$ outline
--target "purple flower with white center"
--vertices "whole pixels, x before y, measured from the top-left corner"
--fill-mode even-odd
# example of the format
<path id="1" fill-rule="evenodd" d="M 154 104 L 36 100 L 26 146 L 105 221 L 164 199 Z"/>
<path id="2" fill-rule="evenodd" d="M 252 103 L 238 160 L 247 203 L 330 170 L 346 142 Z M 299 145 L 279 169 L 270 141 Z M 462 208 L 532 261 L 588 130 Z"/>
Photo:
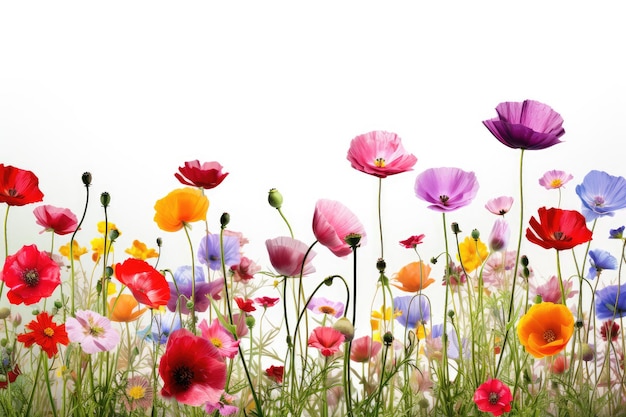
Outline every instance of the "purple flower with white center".
<path id="1" fill-rule="evenodd" d="M 587 222 L 591 221 L 603 216 L 613 216 L 615 211 L 626 207 L 626 179 L 620 176 L 613 176 L 603 171 L 591 170 L 584 178 L 582 183 L 576 186 L 576 193 L 582 201 L 582 212 Z"/>
<path id="2" fill-rule="evenodd" d="M 198 251 L 198 258 L 201 263 L 209 266 L 210 270 L 220 270 L 222 267 L 222 252 L 220 246 L 220 234 L 208 234 L 201 239 Z M 241 256 L 240 251 L 240 243 L 237 237 L 223 235 L 223 248 L 224 262 L 227 268 L 228 267 L 239 264 Z"/>
<path id="3" fill-rule="evenodd" d="M 483 121 L 484 126 L 502 143 L 510 148 L 519 149 L 538 150 L 550 147 L 561 142 L 560 138 L 565 132 L 562 126 L 563 118 L 549 106 L 534 100 L 526 100 L 522 102 L 504 102 L 497 105 L 496 110 L 498 117 Z"/>
<path id="4" fill-rule="evenodd" d="M 618 266 L 618 262 L 616 258 L 611 254 L 607 251 L 602 249 L 594 249 L 589 251 L 590 263 L 591 265 L 588 272 L 587 277 L 589 279 L 594 279 L 600 275 L 603 270 L 615 270 Z"/>
<path id="5" fill-rule="evenodd" d="M 192 271 L 191 266 L 180 266 L 174 273 L 174 282 L 168 282 L 171 295 L 167 305 L 168 310 L 173 311 L 178 307 L 181 313 L 186 314 L 190 313 L 186 303 L 191 300 L 192 288 Z M 194 310 L 198 312 L 205 312 L 208 308 L 210 304 L 210 297 L 218 301 L 221 297 L 221 291 L 223 288 L 223 280 L 219 279 L 212 282 L 206 282 L 203 268 L 199 266 L 195 266 L 195 283 Z"/>
<path id="6" fill-rule="evenodd" d="M 116 330 L 112 328 L 110 320 L 93 311 L 87 310 L 78 310 L 74 317 L 67 318 L 65 325 L 69 340 L 76 343 L 80 343 L 82 350 L 86 353 L 91 354 L 101 352 L 109 351 L 117 345 L 120 339 L 120 335 Z"/>
<path id="7" fill-rule="evenodd" d="M 449 212 L 468 205 L 472 202 L 477 193 L 479 186 L 474 172 L 467 172 L 458 168 L 443 167 L 428 169 L 417 176 L 415 184 L 415 190 L 417 197 L 431 204 L 428 208 L 440 212 Z"/>

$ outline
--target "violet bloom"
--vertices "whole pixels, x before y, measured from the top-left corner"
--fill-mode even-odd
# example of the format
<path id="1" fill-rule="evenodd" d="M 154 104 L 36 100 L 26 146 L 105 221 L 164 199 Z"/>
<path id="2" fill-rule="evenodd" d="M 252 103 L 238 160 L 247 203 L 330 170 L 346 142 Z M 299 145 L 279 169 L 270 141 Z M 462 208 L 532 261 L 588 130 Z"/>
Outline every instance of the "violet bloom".
<path id="1" fill-rule="evenodd" d="M 510 235 L 510 229 L 507 221 L 502 218 L 498 218 L 495 222 L 490 233 L 488 243 L 489 241 L 489 247 L 492 252 L 500 251 L 506 249 L 509 241 Z"/>
<path id="2" fill-rule="evenodd" d="M 604 270 L 616 270 L 618 266 L 618 262 L 616 258 L 606 250 L 598 249 L 594 249 L 589 251 L 590 263 L 590 267 L 587 275 L 587 279 L 593 279 L 600 276 L 600 273 Z"/>
<path id="3" fill-rule="evenodd" d="M 596 291 L 596 317 L 601 320 L 608 319 L 613 319 L 626 316 L 626 284 L 622 284 L 621 286 L 616 285 L 612 285 Z"/>
<path id="4" fill-rule="evenodd" d="M 474 172 L 467 172 L 457 168 L 442 167 L 428 169 L 417 176 L 415 183 L 415 190 L 417 197 L 431 204 L 428 208 L 440 212 L 450 212 L 470 204 L 478 191 L 479 185 L 476 179 Z"/>
<path id="5" fill-rule="evenodd" d="M 413 296 L 410 295 L 406 296 L 394 297 L 394 311 L 402 313 L 395 318 L 403 327 L 410 329 L 415 329 L 420 325 L 427 322 L 430 318 L 430 304 L 427 297 L 420 295 Z"/>
<path id="6" fill-rule="evenodd" d="M 288 277 L 300 276 L 301 272 L 303 276 L 308 275 L 316 271 L 312 264 L 312 260 L 317 254 L 312 250 L 307 253 L 309 248 L 306 244 L 296 239 L 284 236 L 266 240 L 266 244 L 271 264 L 278 274 Z"/>
<path id="7" fill-rule="evenodd" d="M 582 212 L 587 222 L 591 221 L 603 216 L 613 216 L 615 211 L 626 207 L 626 180 L 622 177 L 613 176 L 603 171 L 591 170 L 584 178 L 582 183 L 576 186 L 576 193 L 582 201 Z"/>
<path id="8" fill-rule="evenodd" d="M 337 201 L 325 199 L 321 199 L 316 202 L 313 220 L 313 233 L 318 241 L 329 249 L 338 257 L 344 257 L 352 253 L 352 248 L 347 241 L 354 239 L 356 244 L 359 246 L 366 243 L 366 235 L 364 227 L 354 213 L 341 203 Z"/>
<path id="9" fill-rule="evenodd" d="M 496 198 L 491 199 L 486 203 L 485 208 L 489 211 L 494 214 L 503 216 L 510 211 L 513 203 L 513 197 L 505 196 L 501 196 Z"/>
<path id="10" fill-rule="evenodd" d="M 77 310 L 75 316 L 67 318 L 66 325 L 66 329 L 70 342 L 80 343 L 82 349 L 85 353 L 90 354 L 112 350 L 118 343 L 120 339 L 120 335 L 116 329 L 112 328 L 110 320 L 93 311 L 87 310 Z"/>
<path id="11" fill-rule="evenodd" d="M 342 316 L 344 312 L 344 305 L 342 302 L 329 300 L 323 297 L 312 297 L 306 308 L 316 313 L 326 314 L 338 318 Z"/>
<path id="12" fill-rule="evenodd" d="M 443 352 L 443 342 L 442 338 L 443 332 L 443 324 L 437 324 L 432 326 L 431 333 L 427 338 L 425 344 L 425 352 L 428 357 L 439 357 Z M 454 329 L 448 328 L 447 333 L 448 344 L 447 349 L 447 355 L 449 359 L 455 360 L 460 358 L 461 349 L 459 344 L 459 340 Z M 470 352 L 467 348 L 468 340 L 463 337 L 462 344 L 464 357 L 469 357 Z"/>
<path id="13" fill-rule="evenodd" d="M 411 170 L 417 161 L 415 156 L 406 152 L 402 145 L 401 140 L 396 134 L 384 131 L 373 131 L 355 137 L 351 142 L 347 157 L 350 162 L 352 167 L 362 172 L 381 178 Z"/>
<path id="14" fill-rule="evenodd" d="M 573 179 L 572 175 L 560 170 L 552 170 L 544 173 L 544 174 L 539 180 L 539 184 L 548 190 L 553 189 L 557 189 L 561 188 L 568 182 Z"/>
<path id="15" fill-rule="evenodd" d="M 545 149 L 561 142 L 560 138 L 565 132 L 562 126 L 563 118 L 549 106 L 533 100 L 526 100 L 522 102 L 504 102 L 497 105 L 496 110 L 498 117 L 482 122 L 499 141 L 510 148 L 534 150 Z"/>
<path id="16" fill-rule="evenodd" d="M 609 238 L 612 239 L 623 239 L 624 237 L 624 231 L 626 228 L 626 226 L 621 226 L 615 229 L 610 229 L 609 234 Z"/>
<path id="17" fill-rule="evenodd" d="M 180 266 L 174 273 L 174 282 L 168 282 L 170 290 L 170 298 L 167 305 L 168 310 L 174 312 L 178 306 L 182 314 L 189 314 L 190 312 L 187 306 L 187 302 L 191 300 L 192 286 L 192 271 L 191 266 Z M 218 301 L 221 297 L 221 291 L 223 288 L 223 280 L 217 280 L 213 282 L 206 283 L 204 271 L 202 267 L 196 265 L 195 270 L 195 286 L 194 311 L 201 312 L 205 312 L 208 308 L 210 304 L 210 297 Z"/>
<path id="18" fill-rule="evenodd" d="M 220 246 L 220 234 L 208 234 L 201 239 L 198 251 L 198 258 L 201 263 L 209 266 L 210 270 L 220 270 L 222 267 L 221 257 L 222 253 Z M 227 268 L 228 267 L 239 264 L 241 255 L 240 252 L 240 243 L 237 237 L 223 235 L 223 244 L 224 262 Z"/>

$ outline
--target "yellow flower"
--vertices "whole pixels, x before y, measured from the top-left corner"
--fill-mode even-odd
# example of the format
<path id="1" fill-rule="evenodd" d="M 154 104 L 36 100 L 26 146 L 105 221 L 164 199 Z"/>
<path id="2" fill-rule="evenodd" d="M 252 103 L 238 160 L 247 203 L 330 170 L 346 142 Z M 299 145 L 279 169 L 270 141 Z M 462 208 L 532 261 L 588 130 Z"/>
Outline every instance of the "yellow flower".
<path id="1" fill-rule="evenodd" d="M 174 190 L 164 197 L 156 202 L 154 207 L 156 212 L 154 218 L 159 228 L 165 231 L 174 232 L 179 230 L 188 224 L 197 221 L 206 220 L 206 216 L 209 205 L 209 200 L 200 189 L 196 188 L 187 187 Z"/>
<path id="2" fill-rule="evenodd" d="M 138 240 L 134 240 L 132 246 L 124 251 L 128 254 L 134 258 L 142 260 L 145 260 L 149 258 L 153 258 L 158 257 L 158 253 L 155 249 L 151 248 L 147 248 L 146 244 Z"/>
<path id="3" fill-rule="evenodd" d="M 104 238 L 100 237 L 91 240 L 91 244 L 93 253 L 92 254 L 92 258 L 94 262 L 98 262 L 100 258 L 104 253 Z M 113 248 L 109 239 L 107 239 L 107 252 L 112 252 Z"/>
<path id="4" fill-rule="evenodd" d="M 468 236 L 463 242 L 459 243 L 459 249 L 460 259 L 466 272 L 469 273 L 473 271 L 481 265 L 488 256 L 488 251 L 486 246 L 480 239 L 476 240 Z M 459 259 L 458 254 L 456 259 Z"/>
<path id="5" fill-rule="evenodd" d="M 560 352 L 565 348 L 574 332 L 574 319 L 573 315 L 567 306 L 560 304 L 556 304 L 549 302 L 541 302 L 543 303 L 533 305 L 519 321 L 517 331 L 520 342 L 525 348 L 527 352 L 537 358 L 554 355 Z"/>
<path id="6" fill-rule="evenodd" d="M 79 243 L 75 239 L 72 244 L 73 252 L 73 256 L 74 260 L 79 260 L 81 256 L 87 253 L 88 251 L 86 247 L 80 247 Z M 59 253 L 64 256 L 70 260 L 70 244 L 69 242 L 65 245 L 59 247 Z"/>
<path id="7" fill-rule="evenodd" d="M 106 223 L 105 221 L 99 221 L 97 225 L 97 229 L 100 234 L 104 234 L 105 232 L 105 227 L 108 227 L 108 232 L 115 230 L 121 235 L 122 234 L 115 224 L 110 222 Z"/>

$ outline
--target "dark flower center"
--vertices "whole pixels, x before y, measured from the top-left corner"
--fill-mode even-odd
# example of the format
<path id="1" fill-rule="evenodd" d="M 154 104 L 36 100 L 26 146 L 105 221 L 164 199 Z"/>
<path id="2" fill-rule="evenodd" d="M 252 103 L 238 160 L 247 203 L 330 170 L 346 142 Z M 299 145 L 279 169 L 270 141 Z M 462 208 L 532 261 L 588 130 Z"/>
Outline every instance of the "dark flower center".
<path id="1" fill-rule="evenodd" d="M 445 195 L 440 195 L 439 198 L 441 202 L 445 205 L 447 205 L 448 199 L 449 201 L 449 196 Z"/>
<path id="2" fill-rule="evenodd" d="M 173 378 L 177 386 L 183 390 L 187 390 L 192 384 L 194 376 L 193 370 L 188 367 L 183 365 L 176 368 L 173 373 Z"/>
<path id="3" fill-rule="evenodd" d="M 499 394 L 495 392 L 490 392 L 489 395 L 489 403 L 493 405 L 496 405 L 498 402 L 499 398 Z"/>
<path id="4" fill-rule="evenodd" d="M 220 260 L 220 256 L 218 255 L 209 255 L 209 260 L 212 261 L 218 261 Z"/>
<path id="5" fill-rule="evenodd" d="M 24 281 L 29 287 L 33 287 L 37 285 L 39 281 L 39 274 L 37 270 L 35 269 L 31 269 L 24 272 L 22 277 Z"/>
<path id="6" fill-rule="evenodd" d="M 10 197 L 14 197 L 18 196 L 18 192 L 15 188 L 12 188 L 8 189 L 8 194 Z"/>
<path id="7" fill-rule="evenodd" d="M 547 329 L 549 330 L 544 331 L 543 336 L 544 340 L 549 343 L 554 342 L 552 341 L 556 340 L 556 336 L 553 330 L 551 329 Z"/>
<path id="8" fill-rule="evenodd" d="M 555 231 L 553 237 L 554 235 L 555 240 L 561 241 L 566 239 L 566 235 L 563 232 L 559 231 Z"/>

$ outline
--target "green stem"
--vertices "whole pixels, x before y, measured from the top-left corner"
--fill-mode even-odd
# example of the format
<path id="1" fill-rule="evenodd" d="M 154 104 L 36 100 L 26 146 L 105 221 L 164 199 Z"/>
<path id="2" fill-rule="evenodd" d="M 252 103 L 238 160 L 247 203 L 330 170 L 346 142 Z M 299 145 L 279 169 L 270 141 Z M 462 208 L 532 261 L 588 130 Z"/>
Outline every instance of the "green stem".
<path id="1" fill-rule="evenodd" d="M 185 226 L 183 227 L 187 239 L 190 250 L 191 258 L 192 283 L 191 288 L 191 293 L 190 298 L 191 302 L 195 304 L 195 293 L 196 289 L 195 274 L 195 258 L 193 249 L 193 245 L 191 239 L 188 228 Z M 191 308 L 190 315 L 191 319 L 190 330 L 196 335 L 196 321 L 195 306 Z M 232 325 L 232 314 L 230 317 L 230 322 Z M 207 237 L 208 240 L 208 234 Z"/>
<path id="2" fill-rule="evenodd" d="M 8 218 L 9 210 L 10 206 L 8 204 L 7 206 L 4 221 L 4 234 L 5 256 L 5 261 L 7 257 L 8 259 L 8 230 L 7 232 Z M 0 299 L 1 297 L 3 292 L 4 284 L 4 279 L 0 284 Z"/>

